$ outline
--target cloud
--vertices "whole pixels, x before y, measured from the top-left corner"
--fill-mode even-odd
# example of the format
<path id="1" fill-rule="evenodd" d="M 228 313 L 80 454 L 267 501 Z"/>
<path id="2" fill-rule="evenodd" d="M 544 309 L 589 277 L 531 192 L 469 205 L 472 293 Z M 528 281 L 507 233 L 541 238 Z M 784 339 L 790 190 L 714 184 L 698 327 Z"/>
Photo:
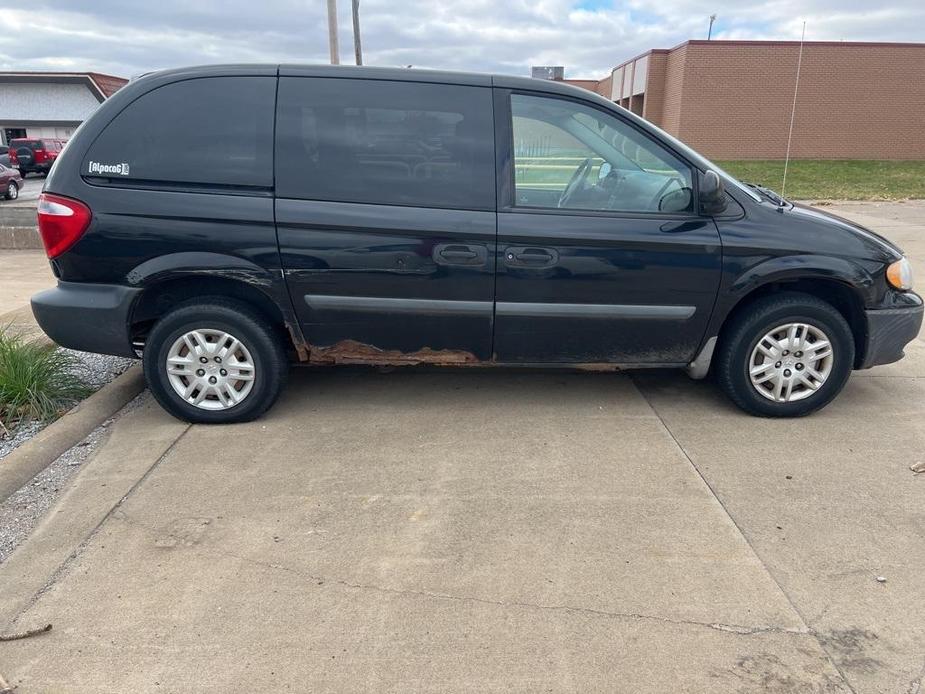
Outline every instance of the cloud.
<path id="1" fill-rule="evenodd" d="M 652 47 L 670 47 L 690 38 L 705 38 L 710 13 L 719 15 L 713 33 L 718 38 L 798 39 L 804 19 L 807 23 L 807 40 L 916 41 L 925 22 L 925 5 L 919 0 L 895 0 L 888 6 L 852 9 L 844 0 L 774 0 L 752 4 L 695 0 L 410 0 L 361 0 L 364 56 L 366 63 L 528 74 L 530 65 L 550 64 L 565 65 L 569 77 L 601 77 L 615 65 Z M 0 69 L 95 70 L 129 76 L 161 68 L 216 62 L 328 62 L 326 0 L 264 0 L 256 4 L 239 0 L 96 0 L 79 5 L 72 0 L 33 0 L 27 9 L 7 8 L 0 12 Z M 339 0 L 341 58 L 351 63 L 350 0 Z"/>

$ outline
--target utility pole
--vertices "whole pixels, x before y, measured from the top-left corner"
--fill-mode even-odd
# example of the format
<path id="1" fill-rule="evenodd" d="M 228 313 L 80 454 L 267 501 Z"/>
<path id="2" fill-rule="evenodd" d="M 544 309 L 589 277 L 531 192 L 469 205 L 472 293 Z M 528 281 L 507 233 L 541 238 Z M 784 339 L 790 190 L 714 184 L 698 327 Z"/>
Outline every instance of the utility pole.
<path id="1" fill-rule="evenodd" d="M 359 0 L 352 0 L 352 13 L 353 35 L 355 54 L 355 64 L 359 66 L 363 64 L 360 32 L 359 15 Z"/>
<path id="2" fill-rule="evenodd" d="M 327 0 L 328 21 L 329 35 L 330 61 L 332 65 L 337 65 L 340 63 L 339 58 L 338 35 L 337 28 L 337 13 L 336 0 Z"/>
<path id="3" fill-rule="evenodd" d="M 711 40 L 712 32 L 712 28 L 717 16 L 716 14 L 711 14 L 709 18 L 709 24 L 708 35 L 707 40 Z"/>

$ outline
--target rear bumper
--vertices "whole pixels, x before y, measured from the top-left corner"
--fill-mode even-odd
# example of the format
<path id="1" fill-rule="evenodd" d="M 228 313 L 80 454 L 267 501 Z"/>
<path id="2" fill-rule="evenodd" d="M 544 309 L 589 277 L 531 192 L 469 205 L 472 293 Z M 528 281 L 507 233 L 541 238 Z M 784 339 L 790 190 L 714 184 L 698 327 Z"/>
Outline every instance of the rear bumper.
<path id="1" fill-rule="evenodd" d="M 30 172 L 47 173 L 50 171 L 53 162 L 44 162 L 39 164 L 34 163 L 27 165 L 18 165 L 14 166 L 22 173 L 23 172 L 32 173 Z"/>
<path id="2" fill-rule="evenodd" d="M 63 347 L 90 352 L 130 357 L 136 356 L 131 344 L 129 322 L 132 306 L 141 289 L 112 285 L 59 282 L 58 286 L 35 295 L 31 301 L 33 314 L 43 331 L 55 342 Z"/>
<path id="3" fill-rule="evenodd" d="M 897 361 L 904 356 L 904 347 L 918 335 L 923 321 L 923 305 L 920 298 L 918 304 L 906 307 L 865 311 L 867 320 L 867 338 L 863 361 L 858 368 L 864 369 Z"/>

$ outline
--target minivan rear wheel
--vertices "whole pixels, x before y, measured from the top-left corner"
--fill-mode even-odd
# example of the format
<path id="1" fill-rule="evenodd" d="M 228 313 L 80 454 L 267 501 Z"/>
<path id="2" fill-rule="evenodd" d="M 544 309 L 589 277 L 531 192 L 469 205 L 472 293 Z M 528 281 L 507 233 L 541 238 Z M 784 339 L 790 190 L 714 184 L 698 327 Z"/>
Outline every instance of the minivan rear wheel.
<path id="1" fill-rule="evenodd" d="M 723 336 L 716 365 L 716 374 L 719 384 L 736 405 L 750 414 L 769 417 L 794 417 L 807 415 L 827 405 L 844 388 L 854 364 L 854 339 L 849 325 L 840 312 L 828 303 L 810 295 L 793 292 L 785 292 L 759 299 L 735 317 Z"/>
<path id="2" fill-rule="evenodd" d="M 227 423 L 249 421 L 263 414 L 278 397 L 288 370 L 288 360 L 275 330 L 246 304 L 215 298 L 182 304 L 158 320 L 148 336 L 143 353 L 144 372 L 150 389 L 160 404 L 176 418 L 195 423 Z"/>
<path id="3" fill-rule="evenodd" d="M 14 181 L 10 181 L 7 189 L 5 197 L 9 200 L 14 200 L 18 198 L 18 194 L 19 190 L 17 185 Z"/>

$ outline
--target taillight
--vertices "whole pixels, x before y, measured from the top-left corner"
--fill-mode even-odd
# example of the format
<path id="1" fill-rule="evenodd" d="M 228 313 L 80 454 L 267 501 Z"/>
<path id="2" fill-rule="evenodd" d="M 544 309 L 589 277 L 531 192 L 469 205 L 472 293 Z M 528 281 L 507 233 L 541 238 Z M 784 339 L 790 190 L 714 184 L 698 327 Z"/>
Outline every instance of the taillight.
<path id="1" fill-rule="evenodd" d="M 39 197 L 37 207 L 38 226 L 48 258 L 54 259 L 72 247 L 85 232 L 91 222 L 91 211 L 86 205 L 78 201 L 52 194 L 42 193 Z"/>

